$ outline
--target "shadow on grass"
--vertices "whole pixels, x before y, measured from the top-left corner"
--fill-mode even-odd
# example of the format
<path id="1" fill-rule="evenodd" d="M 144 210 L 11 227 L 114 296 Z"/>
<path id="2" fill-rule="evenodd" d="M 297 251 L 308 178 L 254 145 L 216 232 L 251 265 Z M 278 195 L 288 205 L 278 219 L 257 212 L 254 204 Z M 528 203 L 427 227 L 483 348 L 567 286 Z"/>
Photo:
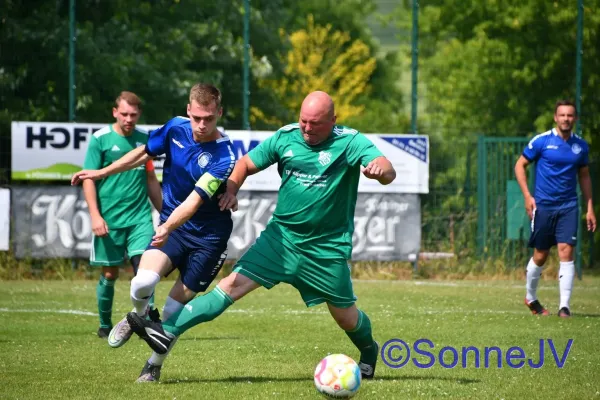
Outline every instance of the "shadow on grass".
<path id="1" fill-rule="evenodd" d="M 281 382 L 303 382 L 307 381 L 311 382 L 314 380 L 313 376 L 295 377 L 269 377 L 247 376 L 236 376 L 238 377 L 215 378 L 196 378 L 180 380 L 176 379 L 170 379 L 161 381 L 161 384 L 177 384 L 200 383 L 258 383 Z M 480 383 L 481 381 L 476 379 L 456 378 L 428 376 L 403 375 L 405 376 L 386 376 L 375 378 L 374 381 L 403 381 L 408 380 L 425 381 L 434 380 L 454 382 L 461 384 L 467 384 Z"/>
<path id="2" fill-rule="evenodd" d="M 573 317 L 593 318 L 600 318 L 600 314 L 595 314 L 577 313 L 573 313 Z"/>
<path id="3" fill-rule="evenodd" d="M 180 341 L 208 341 L 229 340 L 241 340 L 245 338 L 237 337 L 202 337 L 186 336 L 182 336 L 177 340 Z"/>

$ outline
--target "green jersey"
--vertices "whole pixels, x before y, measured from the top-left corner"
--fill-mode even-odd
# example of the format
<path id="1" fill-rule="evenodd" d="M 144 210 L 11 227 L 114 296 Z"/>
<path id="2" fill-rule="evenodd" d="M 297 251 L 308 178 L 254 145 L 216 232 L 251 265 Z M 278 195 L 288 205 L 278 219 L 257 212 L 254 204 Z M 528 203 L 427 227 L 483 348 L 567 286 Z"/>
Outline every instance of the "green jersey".
<path id="1" fill-rule="evenodd" d="M 151 219 L 151 209 L 148 197 L 146 167 L 143 165 L 132 170 L 113 175 L 96 182 L 97 197 L 99 210 L 109 228 L 125 228 L 143 223 Z M 85 169 L 101 169 L 111 164 L 138 146 L 145 145 L 148 140 L 148 133 L 135 129 L 130 136 L 123 136 L 114 131 L 111 125 L 95 132 L 91 137 L 83 167 Z"/>
<path id="2" fill-rule="evenodd" d="M 257 168 L 262 169 L 276 163 L 282 180 L 278 195 L 277 205 L 270 223 L 288 240 L 302 250 L 312 255 L 322 258 L 338 258 L 342 256 L 349 260 L 352 250 L 352 237 L 354 229 L 354 215 L 361 167 L 383 154 L 365 136 L 353 129 L 337 125 L 333 129 L 329 139 L 315 146 L 308 145 L 303 138 L 298 123 L 286 125 L 247 154 Z"/>

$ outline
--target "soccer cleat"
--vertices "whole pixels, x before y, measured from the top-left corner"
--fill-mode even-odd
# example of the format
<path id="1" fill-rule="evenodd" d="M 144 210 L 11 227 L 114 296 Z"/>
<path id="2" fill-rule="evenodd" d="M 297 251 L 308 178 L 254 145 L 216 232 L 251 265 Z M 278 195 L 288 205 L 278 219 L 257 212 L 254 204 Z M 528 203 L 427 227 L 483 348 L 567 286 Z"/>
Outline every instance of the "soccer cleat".
<path id="1" fill-rule="evenodd" d="M 571 314 L 569 308 L 565 307 L 563 307 L 559 310 L 558 315 L 559 317 L 563 318 L 567 318 L 571 317 Z"/>
<path id="2" fill-rule="evenodd" d="M 116 348 L 120 347 L 126 343 L 132 336 L 133 332 L 127 320 L 127 317 L 124 317 L 110 332 L 108 339 L 108 343 L 110 347 Z M 146 318 L 156 322 L 160 322 L 160 317 L 159 313 L 157 309 L 150 309 L 147 314 Z"/>
<path id="3" fill-rule="evenodd" d="M 377 357 L 374 362 L 371 364 L 366 363 L 362 361 L 359 362 L 358 365 L 361 372 L 361 378 L 364 380 L 369 380 L 374 378 L 375 369 L 377 361 Z M 377 349 L 377 355 L 379 352 L 379 345 L 376 341 L 374 343 Z"/>
<path id="4" fill-rule="evenodd" d="M 176 338 L 176 336 L 163 330 L 161 321 L 148 320 L 137 315 L 136 313 L 131 312 L 127 314 L 127 320 L 132 330 L 141 338 L 145 340 L 152 349 L 159 354 L 166 354 Z"/>
<path id="5" fill-rule="evenodd" d="M 549 315 L 549 313 L 541 304 L 538 300 L 536 300 L 529 302 L 525 298 L 525 305 L 529 308 L 533 315 L 540 315 L 545 316 Z"/>
<path id="6" fill-rule="evenodd" d="M 125 316 L 110 332 L 108 339 L 108 343 L 110 347 L 116 348 L 120 347 L 126 343 L 131 337 L 133 333 Z"/>
<path id="7" fill-rule="evenodd" d="M 157 308 L 150 308 L 148 312 L 146 318 L 150 320 L 151 321 L 157 322 L 161 322 L 160 316 L 159 312 Z"/>
<path id="8" fill-rule="evenodd" d="M 98 337 L 104 339 L 108 338 L 111 330 L 111 328 L 100 327 L 97 332 Z"/>
<path id="9" fill-rule="evenodd" d="M 136 381 L 136 383 L 158 382 L 160 377 L 161 371 L 161 366 L 154 365 L 147 361 L 140 374 L 140 375 Z"/>

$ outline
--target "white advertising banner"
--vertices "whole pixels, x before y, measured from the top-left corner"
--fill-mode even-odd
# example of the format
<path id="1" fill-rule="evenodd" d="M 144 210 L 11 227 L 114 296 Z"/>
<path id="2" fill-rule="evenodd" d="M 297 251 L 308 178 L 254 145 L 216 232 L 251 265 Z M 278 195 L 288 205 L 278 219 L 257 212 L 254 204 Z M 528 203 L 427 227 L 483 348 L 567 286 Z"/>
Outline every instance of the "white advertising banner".
<path id="1" fill-rule="evenodd" d="M 9 251 L 10 233 L 10 190 L 6 188 L 0 188 L 0 251 Z"/>
<path id="2" fill-rule="evenodd" d="M 107 124 L 33 122 L 12 122 L 12 180 L 69 180 L 73 173 L 81 169 L 89 141 L 89 136 Z M 359 185 L 359 192 L 368 193 L 429 193 L 429 137 L 422 135 L 388 134 L 368 134 L 367 136 L 392 163 L 397 173 L 397 178 L 392 184 L 384 186 L 375 181 L 362 176 Z M 231 138 L 238 159 L 274 133 L 269 131 L 243 131 L 233 130 L 224 132 Z M 280 180 L 275 164 L 269 168 L 248 178 L 242 189 L 250 191 L 278 191 Z M 154 160 L 157 174 L 161 178 L 164 159 L 159 157 Z M 149 131 L 158 128 L 158 125 L 138 125 L 139 128 Z"/>
<path id="3" fill-rule="evenodd" d="M 89 213 L 80 187 L 64 186 L 16 186 L 12 188 L 13 200 L 12 208 L 13 222 L 13 249 L 17 258 L 88 258 L 91 250 L 92 234 Z M 421 209 L 419 194 L 360 193 L 357 200 L 354 222 L 353 249 L 352 260 L 401 260 L 414 261 L 419 253 L 421 237 Z M 239 194 L 239 209 L 232 214 L 233 230 L 228 245 L 228 259 L 238 259 L 254 243 L 271 218 L 277 202 L 277 192 L 256 192 L 246 191 Z M 155 225 L 159 222 L 155 214 Z"/>

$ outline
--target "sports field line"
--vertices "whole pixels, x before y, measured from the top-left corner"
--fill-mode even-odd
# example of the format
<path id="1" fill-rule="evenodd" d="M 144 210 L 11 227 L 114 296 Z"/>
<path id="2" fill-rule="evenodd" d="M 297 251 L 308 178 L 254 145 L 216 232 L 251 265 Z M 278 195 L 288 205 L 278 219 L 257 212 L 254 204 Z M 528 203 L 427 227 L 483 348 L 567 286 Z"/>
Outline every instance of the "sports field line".
<path id="1" fill-rule="evenodd" d="M 408 314 L 434 315 L 439 314 L 451 314 L 459 312 L 466 314 L 521 314 L 527 314 L 522 311 L 510 310 L 498 310 L 494 309 L 476 310 L 466 310 L 455 308 L 439 310 L 432 310 L 420 308 L 416 309 L 406 308 L 403 310 Z M 290 315 L 317 314 L 328 315 L 328 311 L 314 310 L 287 310 L 257 309 L 230 308 L 225 313 L 252 314 L 268 314 L 272 315 L 277 314 Z M 0 313 L 39 313 L 62 314 L 68 314 L 97 317 L 97 313 L 83 310 L 49 309 L 20 309 L 0 308 Z M 377 311 L 373 310 L 369 313 L 373 315 L 384 314 L 389 314 L 389 311 Z"/>

